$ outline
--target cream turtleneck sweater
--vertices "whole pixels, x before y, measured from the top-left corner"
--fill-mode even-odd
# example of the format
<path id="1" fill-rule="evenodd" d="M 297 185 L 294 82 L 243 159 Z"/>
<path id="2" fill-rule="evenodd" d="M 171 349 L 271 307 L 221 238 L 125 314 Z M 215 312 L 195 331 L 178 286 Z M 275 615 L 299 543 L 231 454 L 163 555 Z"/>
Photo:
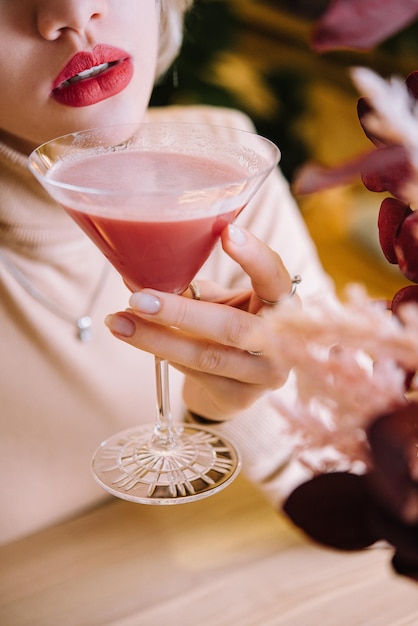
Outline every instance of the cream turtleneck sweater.
<path id="1" fill-rule="evenodd" d="M 0 144 L 0 249 L 22 273 L 33 287 L 73 320 L 69 321 L 52 312 L 26 291 L 0 259 L 0 319 L 1 353 L 0 411 L 1 425 L 0 454 L 1 491 L 0 542 L 5 543 L 74 515 L 100 502 L 106 495 L 96 484 L 90 473 L 91 456 L 100 441 L 123 428 L 154 419 L 155 403 L 153 357 L 113 338 L 102 322 L 105 314 L 126 308 L 129 295 L 118 274 L 111 267 L 103 278 L 105 259 L 61 208 L 52 202 L 27 169 L 27 158 Z M 278 171 L 270 177 L 262 189 L 240 217 L 240 222 L 280 253 L 291 274 L 300 273 L 304 279 L 299 292 L 303 296 L 331 290 L 328 278 L 324 275 L 297 208 L 281 175 Z M 281 495 L 300 479 L 298 466 L 288 463 L 289 451 L 280 417 L 265 398 L 220 428 L 235 440 L 243 455 L 243 471 L 263 488 L 272 500 L 278 502 Z M 231 127 L 251 128 L 247 119 L 238 112 L 207 107 L 177 107 L 150 111 L 149 118 L 191 120 Z M 228 286 L 236 286 L 243 281 L 242 271 L 218 248 L 198 275 Z M 181 374 L 171 369 L 171 393 L 174 419 L 182 419 L 184 412 L 181 396 Z M 94 338 L 88 343 L 81 343 L 76 336 L 75 322 L 83 313 L 93 317 Z M 290 382 L 280 393 L 292 393 Z"/>

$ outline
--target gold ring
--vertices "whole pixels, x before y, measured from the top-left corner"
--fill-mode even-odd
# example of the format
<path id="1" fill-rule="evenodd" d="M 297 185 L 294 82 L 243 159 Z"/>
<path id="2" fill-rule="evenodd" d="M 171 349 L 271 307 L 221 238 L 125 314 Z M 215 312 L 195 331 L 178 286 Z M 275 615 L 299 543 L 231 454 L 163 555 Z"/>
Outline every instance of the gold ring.
<path id="1" fill-rule="evenodd" d="M 190 290 L 192 294 L 192 298 L 196 300 L 200 300 L 201 298 L 201 293 L 199 288 L 195 281 L 192 281 L 189 285 Z"/>

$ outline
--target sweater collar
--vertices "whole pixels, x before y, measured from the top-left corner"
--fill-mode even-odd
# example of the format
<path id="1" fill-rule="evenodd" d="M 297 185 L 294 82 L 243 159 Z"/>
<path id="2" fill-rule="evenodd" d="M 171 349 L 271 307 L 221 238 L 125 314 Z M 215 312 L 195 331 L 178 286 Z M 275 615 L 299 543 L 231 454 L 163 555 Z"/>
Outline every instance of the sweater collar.
<path id="1" fill-rule="evenodd" d="M 6 246 L 17 249 L 27 249 L 28 252 L 51 247 L 77 243 L 86 239 L 85 235 L 66 213 L 63 208 L 53 201 L 28 169 L 28 161 L 27 156 L 0 142 L 0 245 Z"/>

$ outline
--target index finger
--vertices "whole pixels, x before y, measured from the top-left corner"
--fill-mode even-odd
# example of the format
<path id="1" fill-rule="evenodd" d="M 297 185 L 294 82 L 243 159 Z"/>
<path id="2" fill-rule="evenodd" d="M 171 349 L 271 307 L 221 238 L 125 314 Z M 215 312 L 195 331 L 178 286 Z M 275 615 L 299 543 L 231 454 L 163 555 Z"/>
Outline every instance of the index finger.
<path id="1" fill-rule="evenodd" d="M 273 302 L 278 301 L 288 295 L 292 287 L 291 278 L 280 256 L 273 250 L 250 233 L 233 224 L 225 228 L 222 234 L 222 244 L 225 251 L 241 266 L 245 273 L 249 276 L 255 293 L 260 299 Z"/>
<path id="2" fill-rule="evenodd" d="M 149 288 L 131 295 L 129 303 L 135 313 L 139 316 L 165 326 L 175 327 L 189 334 L 204 338 L 216 343 L 245 350 L 264 349 L 265 345 L 265 322 L 262 318 L 233 307 L 211 302 L 199 301 L 173 294 L 158 292 Z M 154 308 L 150 312 L 149 305 L 150 301 Z"/>

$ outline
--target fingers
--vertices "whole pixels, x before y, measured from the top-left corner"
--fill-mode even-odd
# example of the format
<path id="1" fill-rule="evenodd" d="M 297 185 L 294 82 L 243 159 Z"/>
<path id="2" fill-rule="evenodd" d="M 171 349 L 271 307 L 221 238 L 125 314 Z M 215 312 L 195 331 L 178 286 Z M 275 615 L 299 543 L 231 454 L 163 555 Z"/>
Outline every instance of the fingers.
<path id="1" fill-rule="evenodd" d="M 280 336 L 273 331 L 268 319 L 274 308 L 263 305 L 262 300 L 276 301 L 287 298 L 293 289 L 292 280 L 278 255 L 247 232 L 235 226 L 230 226 L 222 233 L 222 243 L 225 250 L 242 268 L 251 280 L 253 290 L 229 290 L 207 281 L 198 281 L 198 291 L 187 292 L 182 296 L 145 289 L 130 296 L 130 310 L 107 317 L 106 323 L 114 335 L 129 344 L 167 360 L 186 375 L 186 392 L 188 406 L 197 412 L 209 416 L 223 415 L 249 405 L 266 390 L 280 387 L 287 379 L 289 368 L 283 364 Z M 206 408 L 204 414 L 199 408 Z M 261 310 L 262 314 L 253 315 Z"/>
<path id="2" fill-rule="evenodd" d="M 190 335 L 197 336 L 202 336 L 208 341 L 244 350 L 248 350 L 263 341 L 265 334 L 265 323 L 261 318 L 235 308 L 201 300 L 198 302 L 170 294 L 147 289 L 131 295 L 129 302 L 133 310 L 144 318 L 167 327 L 177 328 Z"/>
<path id="3" fill-rule="evenodd" d="M 209 417 L 224 416 L 250 404 L 265 391 L 280 387 L 287 379 L 288 369 L 284 368 L 280 356 L 280 351 L 264 328 L 263 335 L 263 343 L 254 345 L 267 347 L 263 357 L 254 357 L 244 350 L 212 341 L 202 336 L 202 329 L 199 336 L 194 336 L 180 329 L 144 319 L 130 310 L 106 317 L 106 323 L 114 335 L 133 346 L 167 360 L 186 376 L 186 380 L 192 381 L 189 408 Z M 187 303 L 190 308 L 200 309 L 205 304 L 177 296 L 171 296 Z M 267 325 L 266 319 L 246 313 L 248 317 Z M 227 309 L 231 308 L 218 305 L 212 305 Z M 268 347 L 271 356 L 266 356 Z M 243 312 L 231 309 L 237 313 Z M 212 334 L 213 329 L 206 334 Z"/>
<path id="4" fill-rule="evenodd" d="M 191 336 L 179 329 L 153 323 L 140 318 L 132 312 L 128 311 L 106 317 L 106 323 L 114 335 L 133 346 L 168 360 L 186 373 L 190 371 L 201 372 L 231 379 L 238 379 L 242 382 L 263 385 L 267 384 L 274 385 L 267 359 L 257 359 L 245 351 L 225 345 L 219 344 L 200 336 Z"/>
<path id="5" fill-rule="evenodd" d="M 279 255 L 248 232 L 234 225 L 230 225 L 222 232 L 222 244 L 224 249 L 242 268 L 250 278 L 254 292 L 259 299 L 271 302 L 276 302 L 287 297 L 292 287 L 291 278 Z"/>
<path id="6" fill-rule="evenodd" d="M 225 376 L 236 377 L 239 371 L 241 380 L 253 381 L 256 374 L 262 378 L 263 363 L 257 364 L 257 371 L 247 350 L 267 350 L 271 343 L 265 320 L 235 308 L 191 299 L 147 289 L 141 292 L 133 294 L 130 299 L 132 310 L 106 317 L 106 322 L 113 334 L 134 346 L 189 368 Z"/>
<path id="7" fill-rule="evenodd" d="M 249 301 L 252 293 L 251 289 L 244 290 L 242 289 L 231 289 L 221 286 L 215 282 L 204 280 L 199 280 L 197 284 L 194 280 L 193 284 L 199 288 L 199 295 L 198 299 L 190 286 L 182 295 L 190 298 L 197 299 L 207 302 L 211 302 L 230 306 L 247 310 Z"/>

